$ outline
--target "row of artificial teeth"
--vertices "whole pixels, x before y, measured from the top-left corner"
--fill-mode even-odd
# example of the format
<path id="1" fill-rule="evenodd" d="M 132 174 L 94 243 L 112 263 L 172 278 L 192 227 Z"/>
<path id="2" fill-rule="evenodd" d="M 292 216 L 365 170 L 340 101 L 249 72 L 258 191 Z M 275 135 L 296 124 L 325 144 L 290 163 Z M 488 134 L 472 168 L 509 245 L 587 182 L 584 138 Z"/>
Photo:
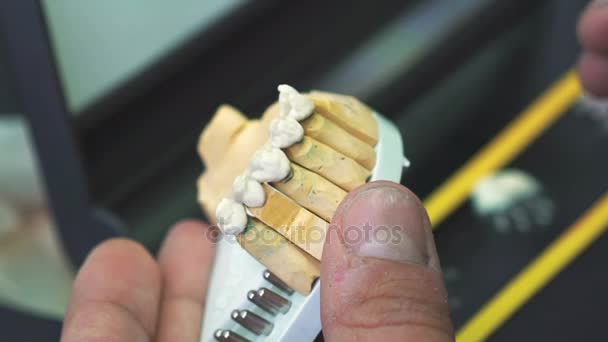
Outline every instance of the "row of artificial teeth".
<path id="1" fill-rule="evenodd" d="M 302 125 L 298 122 L 307 118 L 313 113 L 314 103 L 307 97 L 301 94 L 291 86 L 283 84 L 278 86 L 280 117 L 272 120 L 270 127 L 270 139 L 263 147 L 256 151 L 246 171 L 235 179 L 231 195 L 221 200 L 216 209 L 216 216 L 219 227 L 224 234 L 237 235 L 241 233 L 247 225 L 247 216 L 246 207 L 254 208 L 264 206 L 266 196 L 261 183 L 281 181 L 287 177 L 291 171 L 289 159 L 281 149 L 286 148 L 302 140 L 304 133 Z"/>

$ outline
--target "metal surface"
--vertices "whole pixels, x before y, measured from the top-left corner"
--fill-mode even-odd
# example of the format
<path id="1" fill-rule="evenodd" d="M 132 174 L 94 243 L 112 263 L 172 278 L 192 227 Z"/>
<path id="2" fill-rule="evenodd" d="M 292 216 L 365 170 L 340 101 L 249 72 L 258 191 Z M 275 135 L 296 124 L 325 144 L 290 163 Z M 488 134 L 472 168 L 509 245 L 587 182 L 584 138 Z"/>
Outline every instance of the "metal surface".
<path id="1" fill-rule="evenodd" d="M 276 293 L 266 288 L 261 288 L 257 291 L 257 295 L 260 301 L 265 303 L 266 306 L 272 307 L 273 310 L 278 312 L 284 314 L 288 312 L 291 306 L 291 302 L 287 299 Z"/>
<path id="2" fill-rule="evenodd" d="M 263 271 L 263 278 L 275 286 L 289 295 L 293 294 L 294 290 L 292 289 L 280 279 L 268 270 Z"/>
<path id="3" fill-rule="evenodd" d="M 241 336 L 240 335 L 229 330 L 222 330 L 220 329 L 215 332 L 214 336 L 217 341 L 224 342 L 249 342 L 249 340 Z"/>
<path id="4" fill-rule="evenodd" d="M 278 310 L 277 308 L 261 298 L 257 291 L 251 291 L 247 292 L 247 299 L 258 307 L 265 311 L 274 316 L 278 314 Z"/>
<path id="5" fill-rule="evenodd" d="M 232 319 L 237 322 L 244 327 L 252 332 L 257 335 L 268 335 L 272 332 L 273 324 L 267 320 L 251 311 L 247 310 L 234 310 L 231 315 Z"/>

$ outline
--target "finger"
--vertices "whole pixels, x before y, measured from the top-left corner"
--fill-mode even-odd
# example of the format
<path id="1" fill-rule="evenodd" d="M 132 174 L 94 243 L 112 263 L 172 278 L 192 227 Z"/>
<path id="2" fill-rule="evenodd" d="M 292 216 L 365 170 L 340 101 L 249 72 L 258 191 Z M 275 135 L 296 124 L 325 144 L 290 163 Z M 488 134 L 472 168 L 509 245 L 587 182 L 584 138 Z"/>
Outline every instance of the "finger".
<path id="1" fill-rule="evenodd" d="M 584 51 L 579 63 L 579 72 L 582 84 L 587 92 L 597 97 L 608 97 L 608 1 L 604 0 L 597 0 L 592 2 L 583 13 L 578 25 L 578 36 Z"/>
<path id="2" fill-rule="evenodd" d="M 324 335 L 328 341 L 387 341 L 400 340 L 423 341 L 452 341 L 454 337 L 448 308 L 446 291 L 441 277 L 439 262 L 428 217 L 417 197 L 406 188 L 392 182 L 372 182 L 350 193 L 338 209 L 324 247 L 321 271 L 321 309 Z"/>
<path id="3" fill-rule="evenodd" d="M 91 252 L 76 278 L 62 333 L 62 341 L 87 341 L 91 340 L 118 341 L 151 341 L 154 337 L 160 296 L 161 280 L 158 265 L 152 257 L 141 245 L 127 239 L 113 239 L 103 243 Z"/>
<path id="4" fill-rule="evenodd" d="M 604 0 L 597 0 L 590 3 L 590 4 L 583 13 L 579 21 L 578 28 L 578 36 L 582 46 L 588 51 L 600 55 L 608 56 L 608 1 Z"/>
<path id="5" fill-rule="evenodd" d="M 204 224 L 193 221 L 186 221 L 175 226 L 168 235 L 160 252 L 159 259 L 164 285 L 162 297 L 161 311 L 158 330 L 158 341 L 199 341 L 207 286 L 215 249 L 212 241 L 210 228 Z"/>
<path id="6" fill-rule="evenodd" d="M 581 57 L 579 64 L 579 73 L 581 81 L 586 91 L 595 96 L 601 98 L 608 97 L 608 57 L 598 55 L 591 52 L 585 52 Z"/>

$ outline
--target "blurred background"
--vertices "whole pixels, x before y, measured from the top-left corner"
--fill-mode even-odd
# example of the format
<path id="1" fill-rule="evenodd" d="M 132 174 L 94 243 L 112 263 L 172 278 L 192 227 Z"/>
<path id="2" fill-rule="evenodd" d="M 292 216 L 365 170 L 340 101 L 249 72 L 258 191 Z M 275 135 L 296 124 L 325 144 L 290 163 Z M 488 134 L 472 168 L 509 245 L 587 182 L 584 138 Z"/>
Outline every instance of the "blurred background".
<path id="1" fill-rule="evenodd" d="M 401 181 L 424 198 L 428 195 L 546 89 L 575 65 L 580 50 L 575 33 L 576 22 L 587 0 L 512 1 L 508 0 L 313 1 L 299 2 L 228 0 L 133 1 L 25 0 L 3 4 L 0 37 L 0 326 L 11 340 L 57 340 L 75 271 L 90 249 L 104 238 L 121 235 L 139 240 L 154 253 L 170 224 L 184 217 L 202 217 L 196 201 L 195 181 L 203 168 L 195 152 L 197 136 L 220 104 L 229 103 L 255 118 L 276 98 L 275 85 L 286 82 L 301 90 L 318 89 L 354 95 L 396 122 L 403 135 L 405 153 L 414 164 Z M 505 235 L 508 229 L 498 224 L 496 233 L 437 233 L 457 325 L 462 325 L 486 299 L 572 222 L 606 186 L 592 180 L 589 186 L 577 188 L 582 208 L 567 218 L 546 221 L 550 227 L 534 234 Z M 565 124 L 574 135 L 558 132 L 530 160 L 541 161 L 542 170 L 554 168 L 543 151 L 570 151 L 576 138 L 588 134 L 606 143 L 606 133 L 596 121 Z M 470 277 L 472 258 L 488 260 L 491 250 L 518 251 L 519 256 L 482 291 L 471 291 L 477 279 Z M 522 339 L 523 328 L 536 328 L 541 336 L 553 336 L 556 322 L 567 319 L 563 315 L 553 320 L 528 322 L 506 334 L 493 336 L 494 340 Z M 540 170 L 529 184 L 545 184 L 551 216 L 562 205 Z M 594 278 L 597 288 L 607 283 Z M 556 334 L 566 338 L 569 331 Z"/>

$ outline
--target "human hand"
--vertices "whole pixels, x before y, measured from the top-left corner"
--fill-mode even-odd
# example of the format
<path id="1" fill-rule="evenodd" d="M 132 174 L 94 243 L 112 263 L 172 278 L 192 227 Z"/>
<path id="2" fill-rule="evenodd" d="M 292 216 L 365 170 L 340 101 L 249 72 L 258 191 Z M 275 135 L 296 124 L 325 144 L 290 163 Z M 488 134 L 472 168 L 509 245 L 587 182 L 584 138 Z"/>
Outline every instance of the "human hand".
<path id="1" fill-rule="evenodd" d="M 64 322 L 61 340 L 66 342 L 83 341 L 199 341 L 205 295 L 214 253 L 214 245 L 206 235 L 207 227 L 203 222 L 187 221 L 176 225 L 167 236 L 156 261 L 139 243 L 125 239 L 113 239 L 102 243 L 91 252 L 77 275 L 73 288 L 69 306 Z"/>
<path id="2" fill-rule="evenodd" d="M 321 299 L 323 330 L 326 341 L 380 340 L 450 341 L 454 339 L 447 301 L 447 296 L 440 272 L 439 263 L 427 215 L 417 197 L 403 186 L 389 182 L 373 182 L 351 192 L 338 209 L 325 246 L 321 278 Z M 68 342 L 90 340 L 129 341 L 199 341 L 205 295 L 214 247 L 206 233 L 209 228 L 203 223 L 188 221 L 176 225 L 167 236 L 157 261 L 138 243 L 124 239 L 115 239 L 103 243 L 90 254 L 77 277 L 65 322 L 62 340 Z M 351 235 L 358 232 L 371 238 L 353 239 Z M 389 241 L 384 242 L 386 232 L 384 227 L 392 228 Z"/>

